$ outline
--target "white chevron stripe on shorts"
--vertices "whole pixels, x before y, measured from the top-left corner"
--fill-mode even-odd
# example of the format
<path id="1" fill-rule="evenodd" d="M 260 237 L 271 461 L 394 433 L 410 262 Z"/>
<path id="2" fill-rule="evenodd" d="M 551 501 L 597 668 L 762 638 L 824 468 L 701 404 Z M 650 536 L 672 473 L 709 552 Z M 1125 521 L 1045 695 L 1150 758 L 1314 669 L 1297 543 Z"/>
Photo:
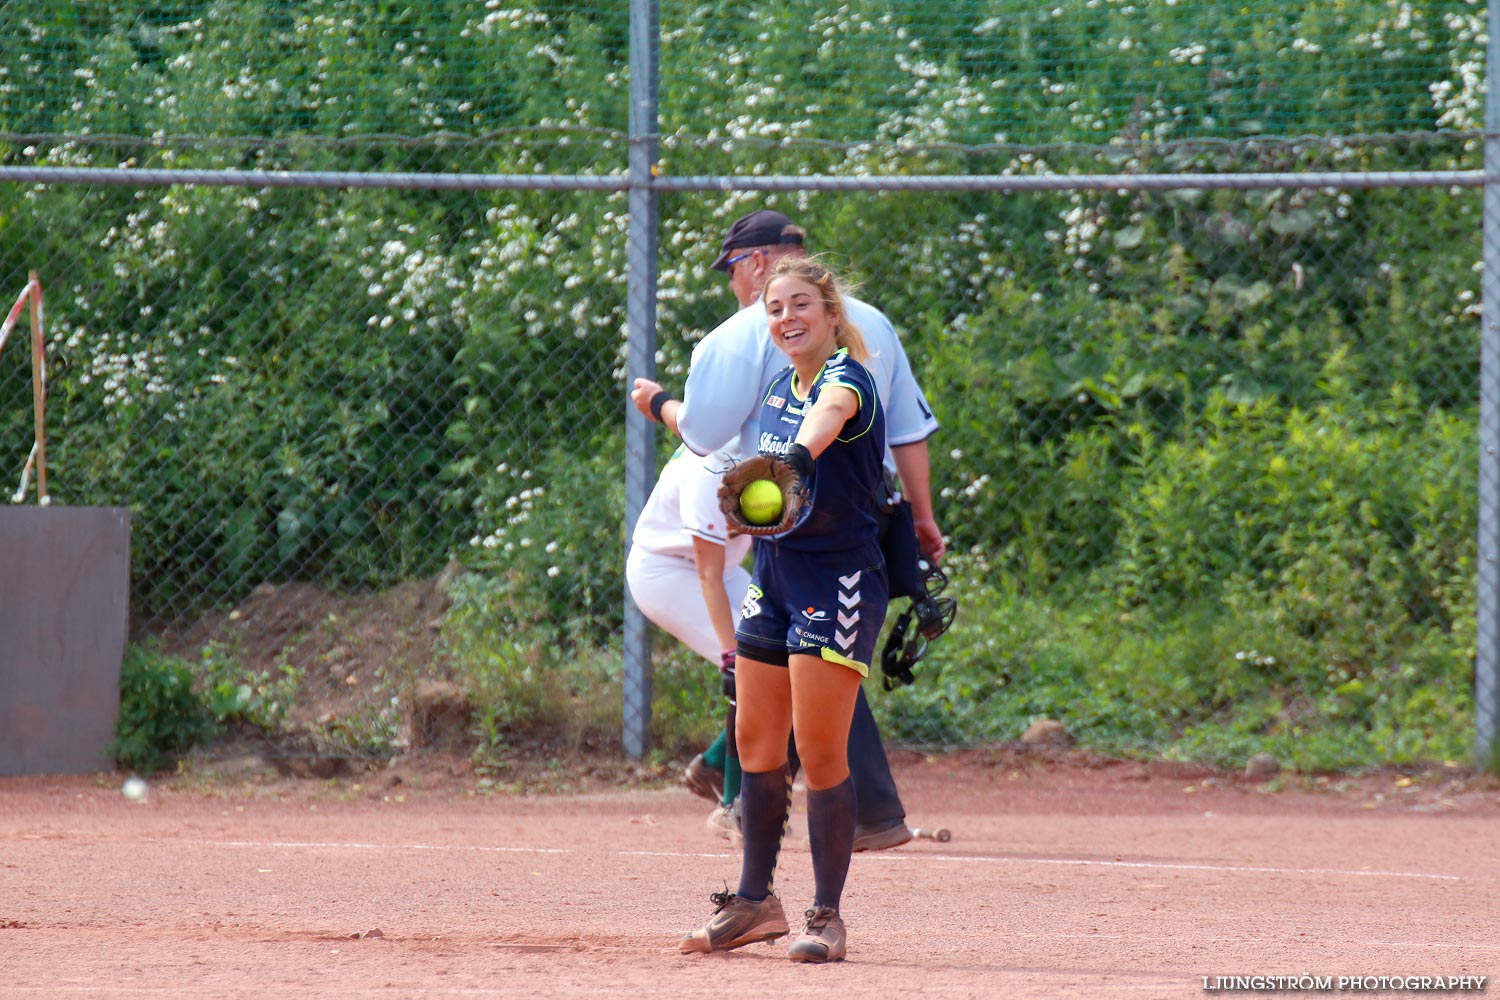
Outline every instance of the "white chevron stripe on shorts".
<path id="1" fill-rule="evenodd" d="M 846 653 L 852 650 L 857 634 L 853 629 L 860 617 L 858 607 L 861 601 L 861 595 L 857 587 L 862 575 L 862 571 L 858 571 L 850 575 L 838 577 L 841 590 L 838 595 L 838 601 L 844 608 L 851 609 L 851 614 L 840 610 L 837 615 L 840 629 L 835 631 L 834 638 L 837 645 Z M 846 633 L 843 629 L 851 629 Z"/>

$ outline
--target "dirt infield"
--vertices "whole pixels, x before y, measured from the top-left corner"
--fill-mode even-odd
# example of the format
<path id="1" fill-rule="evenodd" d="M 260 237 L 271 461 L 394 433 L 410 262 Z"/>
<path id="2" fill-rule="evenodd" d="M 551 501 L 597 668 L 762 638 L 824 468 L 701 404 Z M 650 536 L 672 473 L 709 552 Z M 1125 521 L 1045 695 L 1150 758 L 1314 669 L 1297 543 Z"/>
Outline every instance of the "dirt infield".
<path id="1" fill-rule="evenodd" d="M 1489 976 L 1500 972 L 1500 790 L 1493 782 L 1393 775 L 1267 787 L 1166 766 L 1039 764 L 998 756 L 900 758 L 896 769 L 913 825 L 950 828 L 953 840 L 855 856 L 844 908 L 851 938 L 849 962 L 819 968 L 785 962 L 783 942 L 710 957 L 678 955 L 676 939 L 707 916 L 707 894 L 737 880 L 737 854 L 704 829 L 705 803 L 674 787 L 556 796 L 479 795 L 469 781 L 382 780 L 205 786 L 177 780 L 157 783 L 143 802 L 123 798 L 118 775 L 0 780 L 0 996 L 9 1000 L 79 997 L 157 998 L 660 997 L 1181 997 L 1216 993 L 1222 977 L 1328 976 L 1337 977 Z M 778 887 L 791 914 L 809 903 L 810 861 L 800 840 L 784 852 Z M 1410 993 L 1416 979 L 1363 993 Z"/>

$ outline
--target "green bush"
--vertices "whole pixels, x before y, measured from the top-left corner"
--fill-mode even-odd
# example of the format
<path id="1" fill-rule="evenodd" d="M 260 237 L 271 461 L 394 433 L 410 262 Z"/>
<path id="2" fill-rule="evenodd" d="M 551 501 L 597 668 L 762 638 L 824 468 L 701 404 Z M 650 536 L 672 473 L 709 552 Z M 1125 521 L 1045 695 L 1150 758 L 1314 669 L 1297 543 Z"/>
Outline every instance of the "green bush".
<path id="1" fill-rule="evenodd" d="M 301 681 L 300 671 L 284 664 L 275 671 L 246 671 L 235 648 L 217 641 L 204 645 L 196 662 L 163 653 L 154 643 L 128 645 L 121 669 L 121 707 L 111 752 L 119 766 L 149 772 L 169 767 L 195 746 L 209 740 L 231 725 L 246 725 L 270 736 L 280 732 Z"/>
<path id="2" fill-rule="evenodd" d="M 248 671 L 241 662 L 238 649 L 232 644 L 216 641 L 203 646 L 195 673 L 199 690 L 203 692 L 211 716 L 217 726 L 243 723 L 270 735 L 282 729 L 302 681 L 302 670 L 287 664 L 279 664 L 275 670 Z"/>
<path id="3" fill-rule="evenodd" d="M 164 655 L 150 647 L 132 646 L 127 649 L 121 668 L 121 706 L 111 753 L 120 767 L 149 773 L 173 766 L 180 757 L 216 732 L 217 725 L 207 699 L 197 687 L 195 671 L 187 661 Z"/>
<path id="4" fill-rule="evenodd" d="M 761 204 L 787 210 L 863 282 L 863 296 L 893 315 L 944 429 L 932 444 L 940 521 L 950 533 L 963 608 L 955 633 L 934 647 L 931 680 L 882 703 L 902 739 L 942 743 L 1008 739 L 1037 714 L 1064 716 L 1092 745 L 1229 758 L 1260 744 L 1313 764 L 1455 755 L 1462 749 L 1473 648 L 1480 200 L 1473 189 L 1400 189 L 661 194 L 656 356 L 663 382 L 677 389 L 698 339 L 733 307 L 709 261 L 729 219 Z M 627 197 L 619 191 L 489 191 L 0 185 L 0 294 L 43 264 L 52 354 L 49 458 L 57 501 L 133 507 L 132 611 L 147 624 L 238 600 L 263 580 L 306 579 L 355 590 L 433 574 L 456 557 L 472 570 L 444 627 L 453 655 L 485 694 L 484 727 L 498 734 L 577 717 L 602 732 L 618 685 L 624 462 L 626 233 Z M 1483 18 L 1464 0 L 1399 11 L 1377 3 L 1268 8 L 1178 3 L 1111 16 L 1093 0 L 1036 5 L 966 0 L 935 18 L 860 0 L 830 12 L 799 0 L 746 18 L 706 5 L 664 9 L 661 170 L 667 174 L 1054 174 L 1478 169 L 1475 75 Z M 517 3 L 195 2 L 0 6 L 0 25 L 29 40 L 0 84 L 0 162 L 20 165 L 575 174 L 619 171 L 625 160 L 627 20 L 619 6 Z M 194 666 L 212 718 L 276 726 L 294 676 L 237 677 L 231 649 Z M 695 664 L 669 653 L 657 678 L 662 740 L 692 740 L 715 707 Z M 31 421 L 26 352 L 0 356 L 0 474 L 24 465 Z M 195 731 L 162 663 L 135 680 L 171 723 L 131 738 L 164 754 Z"/>

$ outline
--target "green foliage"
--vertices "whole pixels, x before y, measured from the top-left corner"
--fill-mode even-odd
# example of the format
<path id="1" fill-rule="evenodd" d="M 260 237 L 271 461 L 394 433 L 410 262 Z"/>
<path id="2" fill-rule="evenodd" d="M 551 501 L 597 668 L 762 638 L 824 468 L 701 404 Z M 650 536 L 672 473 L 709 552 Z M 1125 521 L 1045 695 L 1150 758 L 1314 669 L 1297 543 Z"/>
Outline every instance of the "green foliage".
<path id="1" fill-rule="evenodd" d="M 298 670 L 283 664 L 276 672 L 244 670 L 236 650 L 218 641 L 203 646 L 198 663 L 162 653 L 155 644 L 128 645 L 121 672 L 121 706 L 112 753 L 120 767 L 150 772 L 172 766 L 183 754 L 232 725 L 245 724 L 270 734 L 280 730 L 302 679 Z"/>
<path id="2" fill-rule="evenodd" d="M 728 712 L 718 668 L 669 636 L 659 632 L 653 655 L 653 692 L 651 738 L 652 748 L 661 754 L 676 759 L 690 758 L 714 740 L 722 729 Z"/>
<path id="3" fill-rule="evenodd" d="M 752 11 L 670 0 L 660 5 L 662 132 L 715 143 L 727 137 L 834 142 L 1018 144 L 1223 138 L 1319 133 L 1386 134 L 1475 126 L 1482 77 L 1484 10 L 1464 0 L 1436 0 L 1423 4 L 1311 2 L 1300 6 L 1211 2 L 1104 7 L 1092 0 L 947 0 L 940 8 L 913 0 L 850 0 L 835 6 L 798 0 Z M 628 123 L 628 5 L 530 1 L 435 0 L 421 4 L 341 0 L 188 0 L 117 0 L 108 4 L 26 0 L 0 6 L 0 32 L 22 40 L 0 85 L 0 118 L 9 132 L 114 135 L 314 136 L 340 140 L 439 134 L 460 139 L 541 124 L 624 132 Z M 433 153 L 407 147 L 389 155 L 398 169 Z"/>
<path id="4" fill-rule="evenodd" d="M 619 535 L 624 515 L 623 481 L 619 474 L 620 433 L 613 428 L 599 432 L 594 442 L 556 447 L 546 452 L 516 450 L 510 462 L 501 462 L 485 480 L 475 507 L 480 521 L 494 528 L 472 543 L 465 562 L 478 573 L 465 580 L 460 593 L 480 605 L 492 624 L 542 644 L 562 647 L 617 632 L 622 620 L 621 599 L 624 584 Z M 548 585 L 559 578 L 567 580 L 567 589 Z"/>
<path id="5" fill-rule="evenodd" d="M 572 745 L 617 746 L 621 722 L 623 656 L 618 636 L 616 594 L 604 589 L 597 613 L 551 606 L 544 596 L 527 591 L 524 574 L 470 572 L 452 584 L 453 605 L 444 620 L 442 658 L 464 679 L 476 712 L 477 760 L 493 766 L 517 741 L 543 739 Z M 659 751 L 677 754 L 712 738 L 724 709 L 717 670 L 664 634 L 657 643 L 653 661 L 652 742 Z"/>
<path id="6" fill-rule="evenodd" d="M 302 681 L 302 671 L 288 664 L 282 663 L 274 670 L 249 671 L 241 664 L 238 651 L 225 643 L 214 641 L 202 647 L 196 672 L 198 688 L 204 693 L 210 714 L 217 726 L 224 726 L 234 723 L 245 723 L 267 733 L 274 733 L 282 728 Z"/>
<path id="7" fill-rule="evenodd" d="M 1090 418 L 1057 420 L 1056 441 L 1043 435 L 1040 460 L 1061 470 L 1051 491 L 1013 489 L 995 497 L 988 477 L 977 477 L 962 493 L 977 516 L 1011 520 L 1019 545 L 974 545 L 949 567 L 962 603 L 958 626 L 935 647 L 934 684 L 904 691 L 887 705 L 891 727 L 912 740 L 943 743 L 1014 738 L 1035 716 L 1062 718 L 1087 744 L 1119 752 L 1159 751 L 1232 766 L 1261 748 L 1308 769 L 1461 758 L 1471 744 L 1474 633 L 1472 527 L 1477 517 L 1471 450 L 1473 413 L 1456 416 L 1425 404 L 1400 382 L 1379 399 L 1356 389 L 1351 352 L 1334 351 L 1302 406 L 1214 389 L 1198 407 L 1183 407 L 1166 424 L 1138 406 L 1126 412 L 1107 372 L 1091 385 L 1075 371 L 1053 397 L 1105 401 Z M 1035 461 L 1023 431 L 1006 439 L 1019 463 Z M 1106 541 L 1089 524 L 1114 526 Z"/>
<path id="8" fill-rule="evenodd" d="M 111 752 L 120 767 L 149 773 L 171 766 L 184 754 L 216 731 L 215 720 L 205 697 L 197 687 L 195 672 L 190 664 L 180 659 L 163 655 L 149 647 L 131 646 L 127 650 L 121 669 L 121 707 Z"/>
<path id="9" fill-rule="evenodd" d="M 885 701 L 889 725 L 908 741 L 955 743 L 1012 738 L 1031 717 L 1057 714 L 1095 746 L 1229 759 L 1260 746 L 1310 765 L 1461 755 L 1473 649 L 1480 200 L 1469 189 L 660 194 L 657 363 L 664 382 L 680 387 L 694 346 L 733 306 L 708 263 L 730 218 L 762 204 L 786 210 L 863 282 L 862 296 L 892 314 L 944 430 L 932 443 L 939 519 L 952 537 L 963 610 L 924 682 Z M 617 730 L 625 396 L 626 197 L 622 192 L 4 185 L 0 192 L 0 303 L 38 266 L 48 292 L 51 387 L 49 458 L 56 501 L 133 507 L 132 608 L 143 622 L 184 617 L 278 579 L 360 589 L 433 574 L 456 557 L 470 568 L 444 627 L 451 654 L 481 691 L 481 726 L 494 746 L 531 727 Z M 1473 4 L 1142 5 L 849 2 L 836 11 L 800 0 L 751 11 L 664 3 L 661 170 L 667 174 L 1058 174 L 1477 169 L 1483 12 Z M 625 161 L 627 16 L 622 4 L 331 1 L 37 2 L 0 5 L 0 34 L 26 40 L 0 74 L 0 163 L 26 165 L 564 174 L 620 172 Z M 122 753 L 170 755 L 208 719 L 276 727 L 297 677 L 239 675 L 232 650 L 210 649 L 193 668 L 207 702 L 195 708 L 174 680 L 182 667 L 137 652 L 131 700 L 149 702 Z M 659 737 L 668 743 L 697 737 L 715 701 L 692 658 L 667 653 L 657 675 Z M 30 373 L 24 350 L 0 355 L 0 475 L 22 468 L 30 438 Z M 385 715 L 327 739 L 381 749 L 394 735 Z"/>
<path id="10" fill-rule="evenodd" d="M 477 758 L 488 763 L 502 756 L 512 741 L 524 738 L 560 738 L 576 743 L 617 733 L 622 659 L 617 641 L 595 646 L 585 635 L 576 640 L 546 626 L 519 628 L 515 624 L 533 612 L 524 601 L 514 601 L 516 591 L 479 574 L 467 575 L 453 584 L 454 605 L 444 622 L 444 658 L 463 678 L 476 715 Z"/>
<path id="11" fill-rule="evenodd" d="M 328 720 L 315 722 L 307 728 L 314 745 L 322 752 L 338 756 L 379 760 L 388 759 L 396 752 L 401 734 L 400 714 L 388 706 L 377 710 L 369 710 Z"/>
<path id="12" fill-rule="evenodd" d="M 1203 605 L 1159 616 L 1144 608 L 1123 612 L 1107 594 L 1065 607 L 993 583 L 994 571 L 980 560 L 958 557 L 948 569 L 962 602 L 957 622 L 918 666 L 918 683 L 870 699 L 888 734 L 911 743 L 943 745 L 1015 740 L 1034 718 L 1061 720 L 1082 744 L 1110 754 L 1169 756 L 1236 769 L 1258 751 L 1272 751 L 1285 765 L 1306 771 L 1463 759 L 1472 753 L 1472 640 L 1459 644 L 1439 629 L 1385 642 L 1387 660 L 1376 667 L 1335 666 L 1322 659 L 1325 645 L 1261 610 Z"/>

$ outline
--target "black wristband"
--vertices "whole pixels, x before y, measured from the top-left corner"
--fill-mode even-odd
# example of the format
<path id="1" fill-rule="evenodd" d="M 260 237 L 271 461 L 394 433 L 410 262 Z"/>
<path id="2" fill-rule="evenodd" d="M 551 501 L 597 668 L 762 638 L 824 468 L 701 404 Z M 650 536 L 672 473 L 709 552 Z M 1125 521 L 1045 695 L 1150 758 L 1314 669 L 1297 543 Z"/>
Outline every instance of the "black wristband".
<path id="1" fill-rule="evenodd" d="M 811 477 L 814 460 L 809 450 L 801 444 L 793 443 L 788 448 L 784 458 L 786 462 L 790 464 L 801 480 L 806 481 Z"/>
<path id="2" fill-rule="evenodd" d="M 662 410 L 665 404 L 672 398 L 666 390 L 660 390 L 650 399 L 649 408 L 652 418 L 658 422 L 662 422 Z"/>

